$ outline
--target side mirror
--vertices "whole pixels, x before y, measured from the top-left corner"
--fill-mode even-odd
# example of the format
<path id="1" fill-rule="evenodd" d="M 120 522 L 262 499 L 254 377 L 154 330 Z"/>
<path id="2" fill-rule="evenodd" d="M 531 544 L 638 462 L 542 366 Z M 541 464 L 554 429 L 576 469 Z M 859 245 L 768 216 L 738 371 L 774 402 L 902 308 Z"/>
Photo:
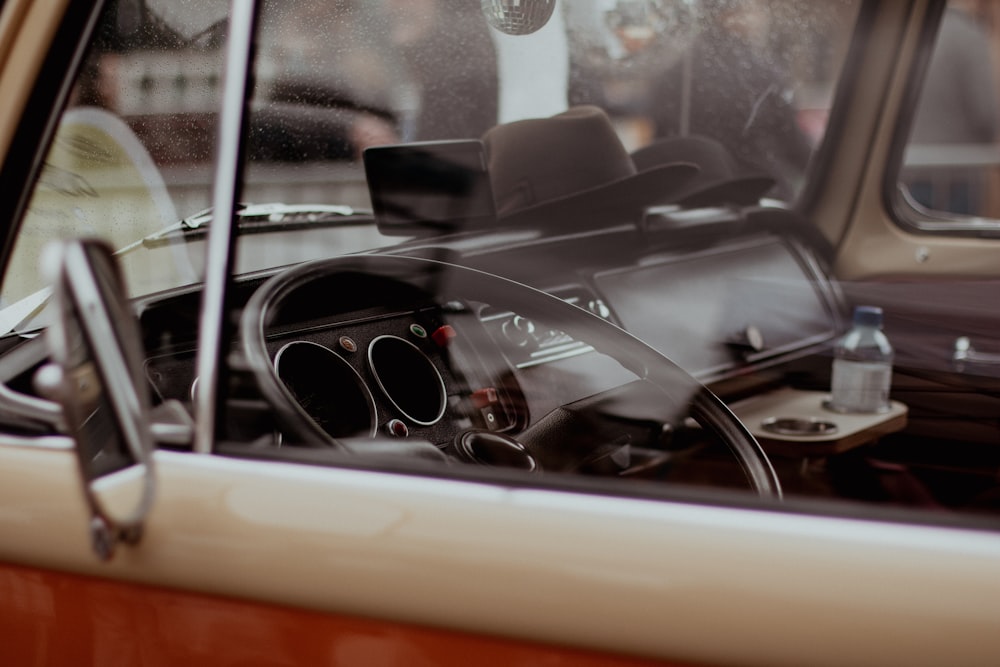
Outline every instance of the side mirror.
<path id="1" fill-rule="evenodd" d="M 149 390 L 142 377 L 142 350 L 137 320 L 128 302 L 121 274 L 111 248 L 101 241 L 90 239 L 60 242 L 48 247 L 42 258 L 42 271 L 52 286 L 55 317 L 45 333 L 52 361 L 38 371 L 35 380 L 40 392 L 61 405 L 66 431 L 73 437 L 86 499 L 92 516 L 90 526 L 94 551 L 103 559 L 110 559 L 118 542 L 137 543 L 154 495 L 153 444 Z"/>

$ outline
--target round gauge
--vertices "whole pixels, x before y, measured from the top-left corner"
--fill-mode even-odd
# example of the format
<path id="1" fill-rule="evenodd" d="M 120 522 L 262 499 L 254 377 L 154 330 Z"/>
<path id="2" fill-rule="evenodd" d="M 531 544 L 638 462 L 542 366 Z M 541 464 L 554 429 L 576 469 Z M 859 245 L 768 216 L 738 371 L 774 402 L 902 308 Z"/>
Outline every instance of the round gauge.
<path id="1" fill-rule="evenodd" d="M 371 342 L 368 353 L 370 367 L 381 389 L 394 406 L 408 419 L 419 425 L 431 425 L 442 418 L 446 406 L 446 391 L 443 379 L 432 361 L 418 348 L 410 342 L 395 336 L 386 335 L 378 337 Z"/>
<path id="2" fill-rule="evenodd" d="M 358 372 L 345 360 L 327 347 L 307 341 L 290 342 L 280 349 L 274 360 L 276 373 L 301 407 L 327 434 L 334 438 L 341 438 L 353 436 L 374 436 L 377 428 L 376 410 L 373 397 Z"/>

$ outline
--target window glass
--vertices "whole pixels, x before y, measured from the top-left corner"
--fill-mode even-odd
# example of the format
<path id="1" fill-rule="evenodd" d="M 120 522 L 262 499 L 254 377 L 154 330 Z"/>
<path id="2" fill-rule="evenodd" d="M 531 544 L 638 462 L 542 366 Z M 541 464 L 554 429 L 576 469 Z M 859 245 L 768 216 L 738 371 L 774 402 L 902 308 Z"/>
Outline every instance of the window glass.
<path id="1" fill-rule="evenodd" d="M 665 204 L 694 169 L 677 148 L 683 139 L 717 148 L 719 177 L 731 187 L 707 190 L 681 206 L 720 208 L 735 226 L 735 207 L 764 201 L 783 214 L 794 204 L 825 131 L 828 112 L 857 14 L 857 2 L 626 0 L 562 0 L 542 27 L 515 35 L 496 28 L 482 4 L 465 0 L 273 1 L 263 2 L 250 108 L 245 200 L 257 213 L 243 224 L 237 246 L 240 272 L 290 266 L 249 297 L 240 317 L 240 375 L 253 374 L 268 409 L 233 400 L 227 420 L 229 442 L 279 443 L 288 458 L 313 443 L 336 459 L 338 444 L 363 458 L 340 460 L 366 466 L 366 451 L 386 457 L 374 464 L 442 460 L 459 476 L 494 469 L 555 481 L 585 477 L 595 485 L 623 482 L 656 493 L 675 484 L 774 494 L 769 468 L 725 434 L 726 418 L 700 401 L 698 379 L 727 374 L 743 356 L 799 349 L 833 335 L 833 303 L 793 248 L 775 239 L 714 249 L 696 261 L 609 231 L 638 224 L 647 208 Z M 537 286 L 560 301 L 459 267 L 413 262 L 412 256 L 444 259 Z M 626 328 L 682 367 L 640 349 L 593 314 Z M 191 385 L 181 381 L 163 391 L 183 398 Z M 164 377 L 174 371 L 173 360 L 156 361 Z M 351 254 L 389 245 L 389 254 Z M 646 297 L 657 292 L 664 300 L 651 310 Z M 683 418 L 693 404 L 701 421 Z"/>
<path id="2" fill-rule="evenodd" d="M 2 333 L 27 326 L 48 300 L 37 269 L 44 244 L 58 238 L 86 235 L 106 238 L 117 250 L 132 294 L 143 294 L 199 280 L 200 255 L 186 249 L 178 221 L 209 206 L 226 12 L 225 3 L 207 2 L 181 12 L 171 3 L 123 0 L 108 3 L 95 32 L 95 37 L 74 84 L 69 105 L 62 114 L 7 267 L 0 298 Z"/>
<path id="3" fill-rule="evenodd" d="M 935 39 L 932 56 L 923 83 L 900 178 L 905 200 L 919 215 L 907 215 L 919 224 L 949 223 L 943 230 L 955 230 L 978 219 L 1000 219 L 1000 200 L 996 197 L 1000 160 L 997 142 L 1000 137 L 1000 109 L 997 102 L 1000 73 L 997 67 L 1000 12 L 994 3 L 969 0 L 950 0 L 944 12 Z"/>
<path id="4" fill-rule="evenodd" d="M 376 0 L 372 2 L 264 2 L 249 141 L 250 167 L 243 199 L 249 204 L 342 206 L 364 214 L 372 206 L 360 154 L 368 146 L 397 142 L 479 138 L 495 123 L 556 114 L 572 105 L 595 104 L 608 112 L 626 148 L 633 151 L 663 137 L 702 133 L 728 145 L 739 171 L 764 173 L 776 181 L 768 195 L 791 202 L 800 188 L 811 155 L 822 137 L 828 105 L 853 22 L 855 3 L 849 0 L 805 6 L 786 0 L 727 1 L 591 0 L 561 3 L 548 25 L 534 36 L 512 37 L 488 28 L 477 3 L 454 0 Z M 37 262 L 46 241 L 66 235 L 92 234 L 107 237 L 120 251 L 131 293 L 140 295 L 199 279 L 205 218 L 194 215 L 208 207 L 227 2 L 173 3 L 160 0 L 119 0 L 108 4 L 37 184 L 0 293 L 0 308 L 38 293 Z M 243 239 L 239 269 L 265 268 L 313 256 L 375 247 L 398 241 L 357 217 L 327 211 L 303 244 L 272 243 L 269 235 Z M 249 220 L 298 224 L 303 217 L 259 208 L 247 211 Z M 19 310 L 0 320 L 25 320 Z M 25 303 L 20 310 L 34 314 L 38 306 Z"/>
<path id="5" fill-rule="evenodd" d="M 766 173 L 777 181 L 768 195 L 791 203 L 802 187 L 810 158 L 823 137 L 830 103 L 856 13 L 857 2 L 802 3 L 785 0 L 577 0 L 560 3 L 546 26 L 533 35 L 514 37 L 489 29 L 478 3 L 459 0 L 428 0 L 318 3 L 307 0 L 265 3 L 251 148 L 254 165 L 248 185 L 249 199 L 259 201 L 280 191 L 285 200 L 315 201 L 317 189 L 347 205 L 367 205 L 368 194 L 358 159 L 363 148 L 380 143 L 477 138 L 498 122 L 552 115 L 574 105 L 595 104 L 610 114 L 627 148 L 635 150 L 666 136 L 705 135 L 726 145 L 740 171 Z"/>

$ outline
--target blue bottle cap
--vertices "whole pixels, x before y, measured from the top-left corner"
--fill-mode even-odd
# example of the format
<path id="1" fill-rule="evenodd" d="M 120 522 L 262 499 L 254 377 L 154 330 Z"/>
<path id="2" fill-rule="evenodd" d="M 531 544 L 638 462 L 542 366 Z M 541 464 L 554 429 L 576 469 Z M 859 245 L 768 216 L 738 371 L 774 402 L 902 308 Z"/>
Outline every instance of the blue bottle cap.
<path id="1" fill-rule="evenodd" d="M 854 325 L 878 327 L 881 326 L 883 318 L 883 312 L 881 308 L 876 306 L 858 306 L 854 308 L 853 319 Z"/>

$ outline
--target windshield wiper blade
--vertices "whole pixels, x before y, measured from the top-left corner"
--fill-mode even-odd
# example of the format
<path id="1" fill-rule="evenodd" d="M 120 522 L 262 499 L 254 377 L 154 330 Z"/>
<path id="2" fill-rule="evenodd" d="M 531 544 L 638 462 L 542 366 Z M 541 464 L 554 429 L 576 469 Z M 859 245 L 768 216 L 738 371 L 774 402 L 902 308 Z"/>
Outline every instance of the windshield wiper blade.
<path id="1" fill-rule="evenodd" d="M 375 224 L 372 211 L 343 205 L 265 203 L 261 204 L 241 204 L 236 213 L 240 230 L 244 232 L 258 232 L 330 225 Z M 213 208 L 207 208 L 169 225 L 164 228 L 115 250 L 114 256 L 125 255 L 140 247 L 153 248 L 166 244 L 178 234 L 185 236 L 194 233 L 205 233 L 213 218 Z M 51 287 L 43 288 L 0 310 L 0 335 L 5 335 L 19 328 L 39 314 L 47 304 L 51 296 Z"/>
<path id="2" fill-rule="evenodd" d="M 264 203 L 260 204 L 242 204 L 236 213 L 240 232 L 269 231 L 280 229 L 290 230 L 304 227 L 334 225 L 374 225 L 373 211 L 342 205 Z M 185 236 L 195 233 L 206 233 L 208 225 L 213 221 L 213 208 L 207 208 L 117 250 L 116 255 L 124 254 L 138 247 L 157 247 L 179 234 Z"/>

